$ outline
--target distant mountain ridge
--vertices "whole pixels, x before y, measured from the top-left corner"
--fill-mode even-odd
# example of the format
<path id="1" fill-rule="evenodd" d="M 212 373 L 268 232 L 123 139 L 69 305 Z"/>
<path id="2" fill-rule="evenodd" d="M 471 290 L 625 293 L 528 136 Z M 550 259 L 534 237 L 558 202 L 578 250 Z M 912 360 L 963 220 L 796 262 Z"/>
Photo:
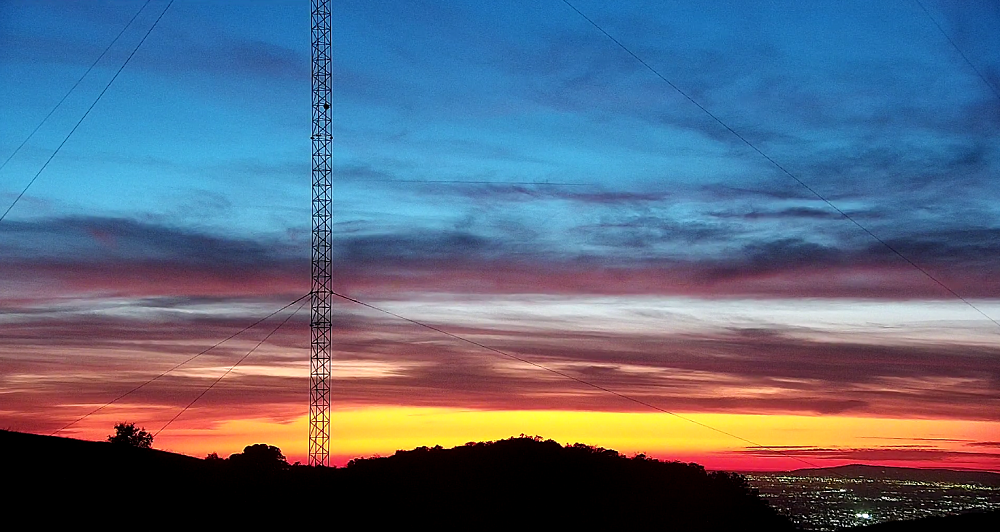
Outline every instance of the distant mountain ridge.
<path id="1" fill-rule="evenodd" d="M 979 471 L 940 469 L 930 469 L 878 466 L 859 464 L 851 464 L 842 466 L 823 468 L 809 468 L 799 469 L 787 472 L 788 474 L 805 477 L 837 476 L 852 478 L 865 478 L 886 480 L 964 483 L 973 483 L 993 487 L 1000 487 L 1000 473 Z"/>

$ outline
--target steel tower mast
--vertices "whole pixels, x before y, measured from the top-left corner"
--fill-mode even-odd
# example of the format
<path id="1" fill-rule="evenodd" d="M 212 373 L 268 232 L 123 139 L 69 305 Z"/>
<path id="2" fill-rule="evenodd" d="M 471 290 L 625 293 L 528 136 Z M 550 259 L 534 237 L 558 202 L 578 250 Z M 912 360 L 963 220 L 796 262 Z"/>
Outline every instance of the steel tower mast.
<path id="1" fill-rule="evenodd" d="M 312 84 L 312 200 L 311 317 L 310 322 L 311 340 L 309 410 L 309 464 L 315 466 L 329 466 L 330 422 L 330 389 L 332 350 L 332 241 L 331 220 L 332 216 L 331 157 L 333 139 L 331 126 L 332 104 L 331 40 L 332 26 L 329 0 L 311 0 Z"/>

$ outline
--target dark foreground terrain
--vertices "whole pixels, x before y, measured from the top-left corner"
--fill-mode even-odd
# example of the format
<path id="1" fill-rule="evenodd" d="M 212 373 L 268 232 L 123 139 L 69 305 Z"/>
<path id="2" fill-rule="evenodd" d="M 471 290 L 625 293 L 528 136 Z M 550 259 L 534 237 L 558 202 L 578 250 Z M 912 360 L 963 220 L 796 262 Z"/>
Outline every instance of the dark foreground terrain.
<path id="1" fill-rule="evenodd" d="M 0 470 L 5 486 L 17 488 L 5 502 L 8 520 L 18 515 L 59 515 L 121 519 L 136 518 L 135 524 L 156 523 L 148 517 L 223 523 L 309 520 L 334 524 L 403 525 L 410 529 L 420 523 L 446 528 L 488 529 L 498 527 L 536 528 L 544 526 L 628 529 L 707 530 L 791 530 L 793 526 L 756 495 L 739 475 L 706 472 L 700 465 L 621 457 L 617 452 L 581 445 L 563 447 L 556 442 L 524 437 L 452 448 L 420 448 L 383 458 L 357 459 L 344 468 L 315 468 L 239 460 L 203 460 L 150 449 L 0 431 L 0 447 L 7 458 Z"/>
<path id="2" fill-rule="evenodd" d="M 331 526 L 400 527 L 413 529 L 422 524 L 447 529 L 537 528 L 541 527 L 682 530 L 793 530 L 791 523 L 765 503 L 740 475 L 707 472 L 699 465 L 620 456 L 617 452 L 583 445 L 565 446 L 538 438 L 522 437 L 451 448 L 420 448 L 386 457 L 354 460 L 345 468 L 311 468 L 253 456 L 247 451 L 227 459 L 205 460 L 150 449 L 0 431 L 0 450 L 4 454 L 0 475 L 7 495 L 0 499 L 8 523 L 27 515 L 33 523 L 96 521 L 117 525 L 144 528 L 169 522 L 214 526 L 250 525 L 256 527 L 304 522 L 323 523 Z M 925 522 L 889 523 L 870 528 L 874 531 L 953 530 L 998 530 L 1000 513 L 950 517 Z"/>

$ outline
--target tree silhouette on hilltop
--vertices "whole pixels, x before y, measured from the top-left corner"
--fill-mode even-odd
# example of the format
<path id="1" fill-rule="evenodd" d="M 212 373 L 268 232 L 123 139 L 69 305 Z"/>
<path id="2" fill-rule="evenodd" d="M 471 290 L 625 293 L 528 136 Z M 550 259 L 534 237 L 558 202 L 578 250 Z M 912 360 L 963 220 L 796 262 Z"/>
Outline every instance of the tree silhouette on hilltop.
<path id="1" fill-rule="evenodd" d="M 114 425 L 115 434 L 107 436 L 107 441 L 113 444 L 122 445 L 126 445 L 139 448 L 151 448 L 153 440 L 153 435 L 145 431 L 144 428 L 137 428 L 134 423 L 126 422 L 121 422 Z"/>
<path id="2" fill-rule="evenodd" d="M 263 472 L 273 472 L 288 469 L 290 466 L 281 451 L 278 447 L 265 444 L 253 444 L 245 447 L 242 453 L 236 453 L 229 456 L 228 460 L 231 465 L 242 469 Z"/>

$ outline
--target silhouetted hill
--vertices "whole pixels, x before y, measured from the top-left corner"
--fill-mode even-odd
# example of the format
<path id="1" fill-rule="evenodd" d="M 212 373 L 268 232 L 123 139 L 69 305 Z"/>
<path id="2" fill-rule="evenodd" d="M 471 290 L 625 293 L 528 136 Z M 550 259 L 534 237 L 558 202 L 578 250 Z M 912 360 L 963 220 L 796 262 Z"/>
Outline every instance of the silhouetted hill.
<path id="1" fill-rule="evenodd" d="M 340 494 L 357 502 L 385 496 L 412 512 L 430 517 L 439 511 L 441 520 L 454 525 L 525 524 L 570 525 L 619 529 L 650 528 L 684 530 L 728 530 L 747 527 L 760 530 L 791 530 L 791 524 L 762 501 L 740 476 L 721 472 L 708 473 L 699 465 L 620 456 L 617 452 L 578 444 L 564 447 L 553 441 L 522 437 L 499 441 L 469 444 L 451 449 L 425 448 L 398 452 L 391 457 L 354 460 L 345 468 L 342 486 L 354 492 Z"/>
<path id="2" fill-rule="evenodd" d="M 140 472 L 145 478 L 152 479 L 163 477 L 184 477 L 198 474 L 204 470 L 204 460 L 153 449 L 144 449 L 101 442 L 84 441 L 66 438 L 0 431 L 0 450 L 6 458 L 0 469 L 5 479 L 22 479 L 21 494 L 34 488 L 42 489 L 45 493 L 61 492 L 64 487 L 74 489 L 84 486 L 113 489 L 119 486 L 128 486 L 129 472 Z M 53 483 L 52 479 L 59 479 L 59 483 Z"/>
<path id="3" fill-rule="evenodd" d="M 439 447 L 400 451 L 390 457 L 353 460 L 346 468 L 281 467 L 277 468 L 246 467 L 245 461 L 203 460 L 154 450 L 0 431 L 0 447 L 8 458 L 0 469 L 5 487 L 18 487 L 6 501 L 8 508 L 95 517 L 150 513 L 180 519 L 226 515 L 226 521 L 251 522 L 313 519 L 338 525 L 401 526 L 412 528 L 421 523 L 446 528 L 577 526 L 623 529 L 726 530 L 732 529 L 791 530 L 791 524 L 758 498 L 740 475 L 707 472 L 699 465 L 624 457 L 613 451 L 581 445 L 563 447 L 556 442 L 524 437 L 445 449 Z"/>
<path id="4" fill-rule="evenodd" d="M 975 483 L 986 486 L 1000 487 L 1000 473 L 939 469 L 927 469 L 875 466 L 859 464 L 852 464 L 843 466 L 824 468 L 812 468 L 793 470 L 790 474 L 807 477 L 816 477 L 833 476 L 851 478 L 862 478 L 932 482 L 971 483 Z"/>
<path id="5" fill-rule="evenodd" d="M 0 477 L 3 483 L 6 507 L 23 512 L 37 511 L 44 517 L 71 515 L 82 517 L 111 512 L 111 508 L 158 510 L 180 502 L 188 492 L 187 485 L 204 485 L 212 473 L 206 469 L 204 460 L 152 449 L 143 449 L 104 442 L 84 441 L 66 438 L 0 431 L 0 450 L 5 458 L 0 465 Z"/>

